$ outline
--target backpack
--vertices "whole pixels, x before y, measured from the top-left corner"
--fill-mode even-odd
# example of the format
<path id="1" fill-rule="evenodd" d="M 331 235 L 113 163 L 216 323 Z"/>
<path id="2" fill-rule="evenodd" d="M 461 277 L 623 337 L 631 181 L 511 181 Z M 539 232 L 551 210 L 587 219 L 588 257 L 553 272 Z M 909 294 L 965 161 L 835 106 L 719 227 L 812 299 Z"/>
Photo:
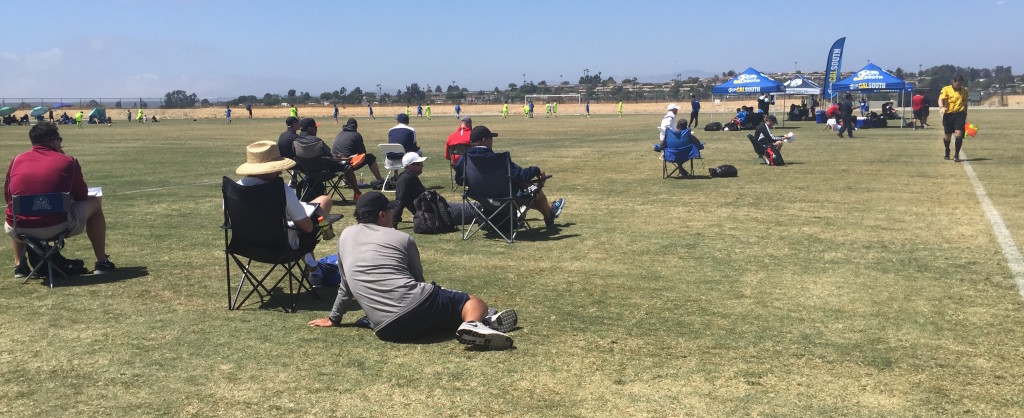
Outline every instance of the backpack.
<path id="1" fill-rule="evenodd" d="M 718 131 L 722 130 L 722 124 L 719 122 L 712 122 L 705 125 L 704 130 L 706 131 Z"/>
<path id="2" fill-rule="evenodd" d="M 721 166 L 709 169 L 709 173 L 711 177 L 738 177 L 738 171 L 735 166 L 729 165 L 721 165 Z"/>
<path id="3" fill-rule="evenodd" d="M 448 202 L 434 190 L 426 190 L 414 200 L 414 207 L 417 209 L 413 219 L 414 225 L 414 232 L 426 234 L 435 234 L 452 232 L 456 230 L 455 224 L 448 209 Z"/>
<path id="4" fill-rule="evenodd" d="M 728 131 L 735 131 L 740 129 L 739 125 L 738 125 L 734 122 L 729 122 L 723 126 L 723 130 Z"/>
<path id="5" fill-rule="evenodd" d="M 785 164 L 780 151 L 775 149 L 773 146 L 768 146 L 765 151 L 765 158 L 770 166 L 784 166 Z"/>

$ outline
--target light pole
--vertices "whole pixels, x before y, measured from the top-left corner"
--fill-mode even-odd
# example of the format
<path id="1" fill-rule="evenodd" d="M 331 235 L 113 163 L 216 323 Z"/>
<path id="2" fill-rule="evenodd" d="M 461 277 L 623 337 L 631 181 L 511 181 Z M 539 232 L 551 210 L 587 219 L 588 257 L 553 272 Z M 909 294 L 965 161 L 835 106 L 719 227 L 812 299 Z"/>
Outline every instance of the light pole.
<path id="1" fill-rule="evenodd" d="M 560 80 L 559 85 L 561 85 L 562 84 L 563 74 L 560 74 Z"/>
<path id="2" fill-rule="evenodd" d="M 922 69 L 923 65 L 921 64 L 919 64 L 919 70 L 918 75 L 919 77 L 922 76 L 922 71 L 923 73 Z"/>
<path id="3" fill-rule="evenodd" d="M 377 100 L 379 104 L 381 101 L 381 84 L 377 84 L 376 86 L 378 90 Z"/>

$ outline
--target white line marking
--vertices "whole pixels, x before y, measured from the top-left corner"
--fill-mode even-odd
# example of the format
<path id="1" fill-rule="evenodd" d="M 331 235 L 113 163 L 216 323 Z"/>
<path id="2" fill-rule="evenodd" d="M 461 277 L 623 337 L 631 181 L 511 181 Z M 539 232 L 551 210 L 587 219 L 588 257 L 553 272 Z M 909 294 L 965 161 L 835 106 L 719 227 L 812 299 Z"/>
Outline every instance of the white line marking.
<path id="1" fill-rule="evenodd" d="M 219 183 L 222 181 L 213 181 L 209 182 L 205 182 L 190 184 L 185 184 L 179 185 L 154 188 L 112 193 L 109 194 L 113 195 L 118 195 L 131 194 L 145 192 L 163 190 L 167 189 L 184 187 L 193 186 L 206 185 Z"/>
<path id="2" fill-rule="evenodd" d="M 1017 284 L 1020 295 L 1024 299 L 1024 258 L 1015 243 L 1013 238 L 996 208 L 993 204 L 971 166 L 966 160 L 966 154 L 961 151 L 962 164 L 974 188 L 982 207 L 992 226 L 1012 274 Z"/>

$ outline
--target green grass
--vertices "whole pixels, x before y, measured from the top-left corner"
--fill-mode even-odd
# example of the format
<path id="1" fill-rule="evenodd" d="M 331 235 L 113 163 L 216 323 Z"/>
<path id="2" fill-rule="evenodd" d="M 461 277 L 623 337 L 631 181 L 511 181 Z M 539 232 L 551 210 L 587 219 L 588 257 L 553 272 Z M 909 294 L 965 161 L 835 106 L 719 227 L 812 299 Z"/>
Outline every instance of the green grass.
<path id="1" fill-rule="evenodd" d="M 494 148 L 511 151 L 516 163 L 539 166 L 555 176 L 545 189 L 549 197 L 569 200 L 558 233 L 522 233 L 514 246 L 478 235 L 464 243 L 457 234 L 416 236 L 428 279 L 519 311 L 521 329 L 512 332 L 517 349 L 501 352 L 470 352 L 453 340 L 415 344 L 385 344 L 364 329 L 311 329 L 304 323 L 327 312 L 334 295 L 327 290 L 319 303 L 303 296 L 304 310 L 292 315 L 250 304 L 240 311 L 226 310 L 219 181 L 244 161 L 244 145 L 261 139 L 275 140 L 283 127 L 279 121 L 167 121 L 157 125 L 63 128 L 65 151 L 81 159 L 88 184 L 103 186 L 109 251 L 120 269 L 107 277 L 64 281 L 52 291 L 38 281 L 0 279 L 0 416 L 100 415 L 567 416 L 652 415 L 656 416 L 817 415 L 868 416 L 943 415 L 1024 416 L 1024 305 L 963 166 L 941 160 L 940 128 L 858 130 L 859 139 L 839 141 L 813 123 L 790 124 L 798 139 L 784 149 L 787 167 L 756 166 L 744 132 L 698 133 L 708 143 L 703 166 L 736 165 L 737 179 L 661 179 L 661 162 L 652 150 L 660 114 L 638 116 L 542 119 L 473 117 L 499 134 Z M 972 166 L 1018 242 L 1024 239 L 1024 199 L 1020 192 L 1024 154 L 1018 111 L 974 110 L 970 117 L 982 130 L 964 146 Z M 456 128 L 454 117 L 412 121 L 428 159 L 423 181 L 454 201 L 442 152 L 445 136 Z M 5 162 L 29 147 L 26 127 L 0 127 L 0 156 Z M 368 144 L 382 143 L 393 120 L 358 121 Z M 93 262 L 87 239 L 72 239 L 64 253 Z M 338 204 L 343 226 L 352 223 L 352 205 Z M 340 126 L 324 122 L 320 136 L 330 142 Z M 317 257 L 335 248 L 333 240 L 318 247 Z"/>

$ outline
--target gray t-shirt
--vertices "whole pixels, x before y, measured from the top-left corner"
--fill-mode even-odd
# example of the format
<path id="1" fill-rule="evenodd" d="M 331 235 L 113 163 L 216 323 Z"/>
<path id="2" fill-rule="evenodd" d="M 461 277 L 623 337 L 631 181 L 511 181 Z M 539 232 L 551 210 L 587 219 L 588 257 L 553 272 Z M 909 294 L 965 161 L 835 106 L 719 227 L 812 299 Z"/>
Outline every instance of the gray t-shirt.
<path id="1" fill-rule="evenodd" d="M 376 330 L 385 326 L 423 301 L 433 289 L 433 284 L 424 282 L 419 253 L 413 237 L 406 233 L 374 224 L 361 223 L 344 228 L 338 240 L 339 268 L 342 277 L 335 303 L 330 316 L 332 321 L 340 321 L 353 299 L 357 301 Z"/>

